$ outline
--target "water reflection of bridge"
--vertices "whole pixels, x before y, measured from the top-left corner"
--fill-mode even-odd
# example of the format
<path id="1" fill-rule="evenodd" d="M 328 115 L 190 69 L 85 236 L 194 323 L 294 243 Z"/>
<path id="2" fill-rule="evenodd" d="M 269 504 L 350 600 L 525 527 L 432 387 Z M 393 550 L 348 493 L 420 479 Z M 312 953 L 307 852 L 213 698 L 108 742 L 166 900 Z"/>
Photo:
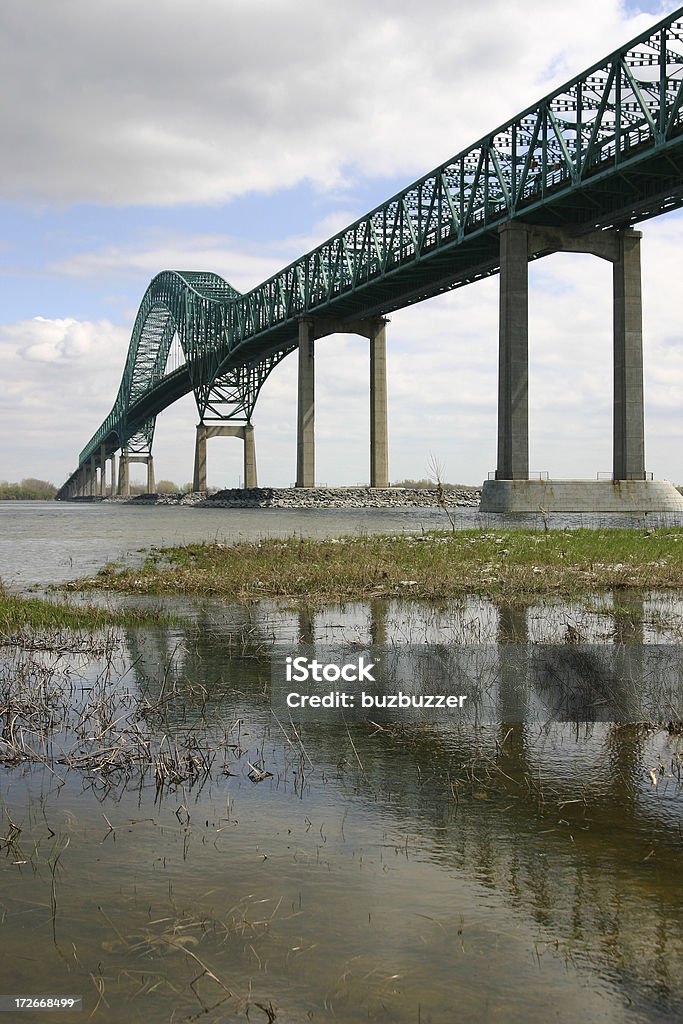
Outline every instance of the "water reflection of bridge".
<path id="1" fill-rule="evenodd" d="M 331 773 L 346 762 L 326 799 L 373 811 L 379 800 L 392 823 L 388 841 L 407 842 L 446 871 L 466 878 L 492 893 L 517 918 L 537 929 L 539 954 L 558 949 L 583 970 L 610 976 L 620 993 L 654 1019 L 683 1018 L 683 947 L 680 788 L 671 777 L 655 789 L 646 770 L 656 763 L 657 747 L 647 729 L 602 725 L 573 732 L 570 726 L 556 726 L 548 732 L 528 722 L 512 725 L 504 721 L 473 733 L 434 727 L 409 729 L 355 727 L 352 754 L 346 728 L 306 723 L 304 734 L 307 753 L 315 767 Z M 128 638 L 140 685 L 173 689 L 180 723 L 185 694 L 199 685 L 208 693 L 208 713 L 246 716 L 264 712 L 264 693 L 270 675 L 269 650 L 274 640 L 320 642 L 340 627 L 335 611 L 285 610 L 270 606 L 204 605 L 195 626 L 144 631 Z M 386 643 L 406 628 L 401 607 L 376 602 L 344 609 L 344 633 Z M 642 652 L 643 600 L 619 594 L 611 618 L 612 636 L 637 659 Z M 537 610 L 489 606 L 490 626 L 500 644 L 524 644 Z M 435 612 L 426 609 L 422 635 L 429 636 L 427 618 Z M 464 605 L 458 614 L 461 628 L 467 626 Z"/>

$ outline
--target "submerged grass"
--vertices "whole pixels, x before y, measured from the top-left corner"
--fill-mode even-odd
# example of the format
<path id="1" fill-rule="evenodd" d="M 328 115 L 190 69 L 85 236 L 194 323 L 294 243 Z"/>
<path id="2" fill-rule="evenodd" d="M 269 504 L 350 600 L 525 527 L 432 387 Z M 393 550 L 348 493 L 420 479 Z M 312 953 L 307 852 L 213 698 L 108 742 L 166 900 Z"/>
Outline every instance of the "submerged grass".
<path id="1" fill-rule="evenodd" d="M 18 635 L 27 631 L 40 632 L 67 630 L 89 631 L 113 627 L 131 628 L 138 626 L 171 621 L 169 616 L 151 609 L 131 608 L 113 609 L 104 607 L 72 605 L 38 598 L 9 594 L 0 588 L 0 644 L 9 640 L 15 641 Z"/>
<path id="2" fill-rule="evenodd" d="M 366 536 L 324 540 L 296 537 L 227 544 L 205 543 L 153 550 L 141 569 L 123 570 L 108 566 L 93 578 L 66 586 L 75 589 L 95 589 L 129 593 L 215 595 L 238 598 L 293 597 L 322 600 L 355 599 L 402 594 L 416 598 L 437 600 L 470 593 L 521 599 L 550 593 L 569 597 L 590 590 L 627 588 L 670 589 L 683 588 L 683 530 L 673 528 L 660 530 L 586 529 L 559 531 L 511 530 L 478 530 L 412 535 Z"/>

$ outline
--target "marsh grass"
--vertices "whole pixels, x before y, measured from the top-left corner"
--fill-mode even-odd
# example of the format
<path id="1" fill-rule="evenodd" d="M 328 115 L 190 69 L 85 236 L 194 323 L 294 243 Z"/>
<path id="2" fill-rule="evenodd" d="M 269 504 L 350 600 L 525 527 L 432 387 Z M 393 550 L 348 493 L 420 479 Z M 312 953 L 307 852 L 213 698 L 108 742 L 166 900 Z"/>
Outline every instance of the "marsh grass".
<path id="1" fill-rule="evenodd" d="M 683 529 L 643 530 L 610 529 L 598 530 L 536 531 L 516 529 L 394 535 L 321 540 L 298 537 L 226 544 L 206 543 L 153 550 L 140 570 L 123 570 L 107 566 L 95 578 L 65 585 L 71 589 L 94 589 L 128 593 L 214 595 L 245 599 L 294 597 L 326 601 L 401 595 L 435 601 L 473 593 L 524 600 L 540 595 L 574 596 L 592 590 L 628 588 L 675 589 L 683 587 Z"/>
<path id="2" fill-rule="evenodd" d="M 133 608 L 111 608 L 89 605 L 75 605 L 39 598 L 7 593 L 0 584 L 0 645 L 34 641 L 40 640 L 39 646 L 57 648 L 73 645 L 73 635 L 65 639 L 63 634 L 75 631 L 88 631 L 101 630 L 112 627 L 133 628 L 146 625 L 171 623 L 172 619 L 170 615 L 155 609 Z"/>
<path id="3" fill-rule="evenodd" d="M 156 799 L 181 786 L 201 787 L 215 771 L 227 769 L 226 759 L 241 757 L 239 741 L 229 727 L 210 726 L 199 714 L 195 727 L 178 727 L 169 711 L 176 697 L 173 686 L 161 698 L 122 685 L 119 668 L 108 650 L 99 673 L 81 675 L 74 660 L 52 652 L 16 650 L 5 653 L 0 661 L 0 764 L 7 769 L 29 764 L 46 766 L 56 783 L 64 783 L 67 772 L 76 772 L 90 780 L 100 796 L 130 788 L 154 787 Z M 11 828 L 0 844 L 10 845 L 17 836 Z M 193 693 L 184 693 L 184 700 L 194 701 Z"/>

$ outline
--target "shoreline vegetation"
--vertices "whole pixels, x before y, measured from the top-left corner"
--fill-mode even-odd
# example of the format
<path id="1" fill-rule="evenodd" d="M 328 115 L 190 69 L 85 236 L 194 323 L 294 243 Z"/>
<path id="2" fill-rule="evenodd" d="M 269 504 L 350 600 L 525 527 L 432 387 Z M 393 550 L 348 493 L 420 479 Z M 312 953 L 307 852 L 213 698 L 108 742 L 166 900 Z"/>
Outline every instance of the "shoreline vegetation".
<path id="1" fill-rule="evenodd" d="M 80 593 L 101 592 L 127 596 L 176 596 L 225 598 L 238 601 L 293 600 L 320 604 L 380 598 L 396 598 L 438 602 L 474 594 L 522 606 L 541 598 L 578 598 L 608 590 L 667 591 L 683 589 L 683 528 L 625 530 L 616 528 L 563 530 L 483 529 L 316 539 L 295 536 L 229 544 L 215 542 L 151 549 L 141 567 L 127 570 L 110 563 L 92 577 L 63 583 L 56 590 Z M 171 620 L 161 609 L 80 604 L 9 593 L 0 582 L 0 644 L 19 639 L 26 631 L 90 631 L 114 627 L 132 628 Z"/>
<path id="2" fill-rule="evenodd" d="M 440 601 L 473 593 L 520 603 L 542 596 L 570 597 L 608 589 L 674 590 L 683 588 L 683 528 L 625 530 L 616 528 L 563 530 L 472 530 L 351 537 L 318 540 L 297 536 L 231 544 L 201 543 L 152 550 L 141 568 L 123 570 L 114 565 L 105 566 L 95 577 L 63 584 L 63 589 L 133 594 L 211 596 L 241 600 L 290 599 L 324 602 L 392 597 Z"/>
<path id="3" fill-rule="evenodd" d="M 160 610 L 141 608 L 110 608 L 101 606 L 68 604 L 64 602 L 9 593 L 0 585 L 0 645 L 20 641 L 26 632 L 36 633 L 60 631 L 71 632 L 109 629 L 113 627 L 130 628 L 146 625 L 172 622 L 174 618 Z"/>
<path id="4" fill-rule="evenodd" d="M 34 478 L 25 478 L 19 483 L 12 483 L 0 479 L 0 501 L 28 501 L 37 500 L 42 501 L 54 499 L 58 488 L 50 482 Z"/>

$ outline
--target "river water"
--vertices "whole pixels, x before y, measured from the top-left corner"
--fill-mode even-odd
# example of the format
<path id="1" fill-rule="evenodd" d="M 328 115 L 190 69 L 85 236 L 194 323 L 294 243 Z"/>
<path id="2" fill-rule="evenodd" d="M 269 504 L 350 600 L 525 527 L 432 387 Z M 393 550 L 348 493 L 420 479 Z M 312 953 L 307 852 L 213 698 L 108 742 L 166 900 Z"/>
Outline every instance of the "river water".
<path id="1" fill-rule="evenodd" d="M 599 650 L 614 686 L 604 700 L 621 700 L 614 666 L 626 663 L 630 680 L 651 688 L 657 652 L 675 649 L 683 639 L 683 610 L 677 596 L 617 593 L 521 608 L 472 597 L 434 607 L 405 601 L 361 602 L 316 609 L 272 602 L 171 601 L 178 618 L 170 624 L 89 638 L 63 636 L 56 652 L 37 642 L 0 648 L 1 789 L 0 800 L 0 996 L 82 997 L 82 1010 L 61 1012 L 65 1020 L 331 1022 L 385 1021 L 399 1024 L 576 1021 L 683 1021 L 683 877 L 680 870 L 683 829 L 683 757 L 679 730 L 588 720 L 568 724 L 538 710 L 550 691 L 528 668 L 528 651 L 563 650 L 580 636 L 579 652 Z M 80 577 L 110 560 L 133 561 L 151 544 L 297 533 L 323 535 L 447 526 L 440 511 L 342 512 L 240 511 L 26 503 L 0 506 L 0 577 L 17 589 Z M 449 657 L 465 648 L 502 665 L 495 685 L 501 716 L 478 723 L 443 717 L 416 724 L 326 719 L 298 724 L 273 714 L 269 699 L 272 653 L 297 649 L 301 641 L 318 650 L 341 643 L 352 649 L 378 643 L 399 650 L 438 646 Z M 522 712 L 514 715 L 500 698 L 506 686 Z"/>
<path id="2" fill-rule="evenodd" d="M 301 535 L 320 537 L 436 529 L 496 527 L 528 527 L 542 530 L 544 523 L 540 515 L 503 516 L 483 514 L 472 508 L 456 508 L 451 521 L 439 508 L 349 509 L 200 509 L 184 506 L 149 505 L 96 502 L 0 502 L 0 581 L 16 590 L 35 584 L 52 584 L 90 574 L 107 562 L 140 560 L 140 552 L 154 545 L 158 546 L 208 540 L 230 541 L 271 536 Z M 598 515 L 553 513 L 548 517 L 551 528 L 683 526 L 683 515 L 672 513 L 652 513 L 643 515 L 605 514 Z"/>

